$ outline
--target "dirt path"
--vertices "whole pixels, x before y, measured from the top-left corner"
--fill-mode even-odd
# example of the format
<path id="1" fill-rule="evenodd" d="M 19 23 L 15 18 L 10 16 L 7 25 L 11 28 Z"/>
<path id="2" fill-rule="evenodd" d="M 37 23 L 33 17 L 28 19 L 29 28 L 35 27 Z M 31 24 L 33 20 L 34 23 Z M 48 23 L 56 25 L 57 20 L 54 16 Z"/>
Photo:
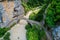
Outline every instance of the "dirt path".
<path id="1" fill-rule="evenodd" d="M 20 22 L 13 27 L 10 31 L 11 34 L 10 39 L 13 40 L 26 40 L 26 31 L 25 26 L 27 25 L 27 21 L 25 20 L 20 20 Z M 23 17 L 29 18 L 29 15 L 33 12 L 31 11 L 27 12 L 30 13 Z"/>
<path id="2" fill-rule="evenodd" d="M 25 20 L 20 20 L 20 22 L 13 27 L 10 31 L 11 34 L 10 39 L 13 40 L 26 40 L 26 31 L 25 26 L 27 25 L 27 21 Z M 27 15 L 23 17 L 28 18 L 29 18 L 29 16 L 33 11 L 29 11 Z M 34 12 L 35 11 L 36 11 L 35 9 Z M 37 10 L 37 11 L 38 11 L 39 10 Z"/>
<path id="3" fill-rule="evenodd" d="M 20 20 L 20 22 L 13 27 L 10 31 L 11 34 L 10 39 L 13 40 L 26 40 L 26 31 L 25 27 L 27 24 L 26 20 Z M 29 17 L 30 13 L 31 15 L 31 10 L 28 15 L 27 13 L 27 16 L 25 16 L 26 18 Z"/>
<path id="4" fill-rule="evenodd" d="M 26 34 L 25 25 L 28 23 L 24 20 L 22 20 L 19 22 L 20 23 L 16 25 L 10 30 L 11 36 L 10 35 L 11 40 L 26 40 Z"/>

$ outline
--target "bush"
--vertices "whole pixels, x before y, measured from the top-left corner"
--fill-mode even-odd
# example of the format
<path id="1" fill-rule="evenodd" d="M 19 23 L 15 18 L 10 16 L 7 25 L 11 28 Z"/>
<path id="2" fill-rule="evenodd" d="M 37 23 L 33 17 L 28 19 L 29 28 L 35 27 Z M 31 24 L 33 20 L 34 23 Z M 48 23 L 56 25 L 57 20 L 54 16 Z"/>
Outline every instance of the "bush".
<path id="1" fill-rule="evenodd" d="M 44 40 L 46 40 L 46 36 L 44 30 L 40 31 L 40 28 L 38 27 L 38 25 L 34 25 L 32 26 L 29 24 L 26 27 L 27 32 L 26 33 L 27 40 L 41 40 L 44 37 Z M 36 28 L 36 26 L 37 26 L 39 29 Z M 44 36 L 45 36 L 45 37 Z"/>
<path id="2" fill-rule="evenodd" d="M 48 9 L 46 15 L 46 25 L 47 25 L 51 28 L 56 26 L 54 25 L 56 25 L 58 20 L 60 20 L 60 6 L 57 4 L 60 4 L 60 1 L 55 0 L 54 2 L 53 0 L 53 2 L 49 8 Z"/>
<path id="3" fill-rule="evenodd" d="M 32 26 L 28 24 L 26 27 L 27 31 L 26 36 L 27 36 L 27 40 L 39 40 L 38 35 L 39 37 L 38 32 L 35 27 L 30 27 Z"/>
<path id="4" fill-rule="evenodd" d="M 40 22 L 43 18 L 43 14 L 40 14 L 40 10 L 37 14 L 33 13 L 29 16 L 29 19 L 32 20 L 39 21 Z"/>
<path id="5" fill-rule="evenodd" d="M 28 0 L 27 5 L 33 8 L 41 5 L 40 0 Z M 32 5 L 33 5 L 33 6 L 32 7 Z"/>
<path id="6" fill-rule="evenodd" d="M 4 37 L 3 39 L 6 40 L 10 40 L 10 33 L 8 31 L 7 33 Z"/>
<path id="7" fill-rule="evenodd" d="M 29 19 L 34 20 L 35 20 L 36 13 L 35 15 L 35 13 L 31 13 L 33 14 L 30 14 Z"/>
<path id="8" fill-rule="evenodd" d="M 28 2 L 27 3 L 23 1 L 22 2 L 23 7 L 25 8 L 25 12 L 30 11 L 28 10 L 32 10 L 36 7 L 41 6 L 40 0 L 28 0 Z"/>
<path id="9" fill-rule="evenodd" d="M 11 28 L 0 28 L 0 37 L 1 37 Z"/>

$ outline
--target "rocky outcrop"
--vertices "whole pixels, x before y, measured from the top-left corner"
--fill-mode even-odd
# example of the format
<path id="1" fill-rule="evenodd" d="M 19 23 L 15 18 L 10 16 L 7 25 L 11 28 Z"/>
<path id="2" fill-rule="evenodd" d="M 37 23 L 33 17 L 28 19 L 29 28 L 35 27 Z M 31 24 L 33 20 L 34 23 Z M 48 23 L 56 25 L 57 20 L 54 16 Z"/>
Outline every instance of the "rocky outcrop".
<path id="1" fill-rule="evenodd" d="M 55 40 L 60 40 L 60 26 L 57 26 L 57 28 L 54 28 L 54 30 L 52 32 L 54 39 Z"/>
<path id="2" fill-rule="evenodd" d="M 14 19 L 13 16 L 18 15 L 24 15 L 24 9 L 22 5 L 21 4 L 21 0 L 13 0 L 15 1 L 11 1 L 7 2 L 9 1 L 5 1 L 1 3 L 0 4 L 0 12 L 2 12 L 2 18 L 3 16 L 2 20 L 3 18 L 3 23 L 0 23 L 0 27 L 5 27 L 10 21 Z M 18 11 L 14 11 L 14 9 L 16 10 Z M 2 10 L 1 11 L 1 9 L 2 9 Z"/>

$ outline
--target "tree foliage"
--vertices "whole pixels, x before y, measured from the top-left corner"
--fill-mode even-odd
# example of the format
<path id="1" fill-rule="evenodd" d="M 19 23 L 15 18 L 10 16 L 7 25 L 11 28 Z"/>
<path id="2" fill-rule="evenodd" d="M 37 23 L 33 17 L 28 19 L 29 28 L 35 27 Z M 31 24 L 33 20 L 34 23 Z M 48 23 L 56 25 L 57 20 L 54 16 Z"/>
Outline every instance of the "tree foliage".
<path id="1" fill-rule="evenodd" d="M 45 40 L 46 40 L 46 36 L 44 30 L 42 30 L 42 31 L 37 29 L 36 26 L 38 27 L 38 25 L 32 25 L 32 27 L 29 23 L 28 25 L 26 25 L 27 34 L 26 32 L 27 37 L 27 40 L 42 40 L 43 37 L 44 39 Z"/>
<path id="2" fill-rule="evenodd" d="M 60 20 L 60 16 L 59 18 L 60 14 L 60 11 L 59 13 L 60 9 L 60 3 L 59 5 L 60 1 L 56 0 L 53 0 L 51 4 L 51 5 L 47 11 L 47 12 L 46 16 L 47 14 L 46 18 L 46 22 L 48 26 L 53 27 L 54 27 L 55 24 L 56 26 L 57 21 Z"/>
<path id="3" fill-rule="evenodd" d="M 43 0 L 45 1 L 41 0 L 43 1 L 39 1 L 42 2 L 42 5 L 47 4 L 35 15 L 36 14 L 32 14 L 30 15 L 30 19 L 32 19 L 37 21 L 41 21 L 42 20 L 44 15 L 43 15 L 44 13 L 46 17 L 45 19 L 45 23 L 49 28 L 50 26 L 50 28 L 55 26 L 57 21 L 59 21 L 60 19 L 60 1 L 58 0 L 53 0 L 47 1 L 49 0 Z M 47 9 L 48 5 L 51 4 L 49 8 Z M 47 12 L 45 14 L 46 8 L 47 10 Z M 41 6 L 41 5 L 40 4 L 40 6 Z M 34 16 L 34 17 L 33 18 L 33 16 Z"/>
<path id="4" fill-rule="evenodd" d="M 47 28 L 50 28 L 51 29 L 51 28 L 55 28 L 57 24 L 58 25 L 58 23 L 59 23 L 60 26 L 60 0 L 28 0 L 27 4 L 26 5 L 32 8 L 45 5 L 44 7 L 41 7 L 41 10 L 36 14 L 35 13 L 32 13 L 29 17 L 30 20 L 35 20 L 35 21 L 38 21 L 41 22 L 42 20 L 44 20 L 45 24 L 47 26 Z M 28 27 L 28 30 L 30 28 L 30 29 L 33 30 L 31 29 L 31 26 L 29 27 L 29 25 L 27 27 Z M 43 34 L 43 30 L 41 31 L 41 35 L 40 36 Z M 29 34 L 30 30 L 29 30 L 29 32 L 27 32 Z M 59 22 L 57 23 L 57 22 Z M 45 16 L 45 17 L 44 17 Z M 37 31 L 38 31 L 38 30 Z M 38 40 L 38 39 L 37 40 Z"/>

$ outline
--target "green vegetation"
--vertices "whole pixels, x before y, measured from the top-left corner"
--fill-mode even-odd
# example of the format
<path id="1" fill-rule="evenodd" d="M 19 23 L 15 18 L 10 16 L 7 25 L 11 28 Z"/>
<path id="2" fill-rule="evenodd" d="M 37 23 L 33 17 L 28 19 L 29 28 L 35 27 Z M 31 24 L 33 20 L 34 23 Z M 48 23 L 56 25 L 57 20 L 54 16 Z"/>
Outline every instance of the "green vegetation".
<path id="1" fill-rule="evenodd" d="M 28 0 L 27 5 L 31 7 L 32 8 L 37 7 L 42 4 L 38 1 L 40 0 Z"/>
<path id="2" fill-rule="evenodd" d="M 30 11 L 28 10 L 32 10 L 36 7 L 40 6 L 41 5 L 40 0 L 28 0 L 28 2 L 27 3 L 23 1 L 22 2 L 23 7 L 25 8 L 25 12 Z"/>
<path id="3" fill-rule="evenodd" d="M 11 28 L 0 28 L 0 37 L 1 37 Z"/>
<path id="4" fill-rule="evenodd" d="M 43 20 L 45 21 L 44 27 L 46 27 L 49 28 L 49 31 L 51 28 L 55 28 L 57 24 L 58 25 L 59 24 L 60 25 L 60 0 L 28 0 L 28 2 L 25 4 L 26 6 L 23 6 L 29 9 L 29 10 L 32 10 L 34 8 L 41 6 L 41 8 L 40 8 L 41 10 L 38 11 L 37 13 L 36 12 L 33 12 L 29 17 L 30 20 L 34 20 L 40 22 Z M 32 27 L 30 24 L 29 24 L 26 26 L 27 27 L 26 29 L 27 29 L 27 40 L 35 40 L 36 37 L 36 40 L 43 40 L 43 37 L 42 36 L 46 37 L 46 36 L 44 36 L 45 34 L 44 30 L 40 30 L 36 28 L 36 26 L 38 27 L 37 25 L 36 26 L 33 25 Z M 44 19 L 44 16 L 45 16 L 45 19 Z M 26 10 L 27 12 L 28 10 Z M 39 39 L 40 36 L 40 39 Z M 26 6 L 27 6 L 27 7 Z M 48 29 L 47 29 L 48 30 Z M 36 32 L 36 33 L 35 33 Z"/>
<path id="5" fill-rule="evenodd" d="M 54 0 L 56 1 L 52 1 L 54 2 L 50 4 L 52 5 L 48 8 L 46 15 L 46 24 L 50 27 L 54 27 L 56 24 L 59 19 L 60 21 L 60 4 L 59 6 L 60 1 Z"/>
<path id="6" fill-rule="evenodd" d="M 49 27 L 50 29 L 56 27 L 54 26 L 58 25 L 58 21 L 60 25 L 60 0 L 28 0 L 28 2 L 27 3 L 23 1 L 22 2 L 23 7 L 24 5 L 25 11 L 26 12 L 30 10 L 34 10 L 34 8 L 39 7 L 40 7 L 40 11 L 39 9 L 38 12 L 33 12 L 29 17 L 30 20 L 32 20 L 40 22 L 43 20 L 45 21 L 45 24 L 43 25 L 45 28 L 47 26 L 48 29 Z M 27 36 L 27 40 L 46 40 L 46 36 L 43 28 L 41 31 L 40 28 L 38 25 L 32 25 L 28 24 L 27 26 L 26 24 L 26 30 L 27 30 L 26 34 Z M 0 37 L 1 37 L 11 28 L 0 28 Z M 10 37 L 10 33 L 7 33 L 7 35 L 5 35 L 4 40 L 10 40 L 9 35 Z M 17 23 L 15 23 L 10 26 L 12 27 Z M 45 18 L 44 20 L 44 16 L 46 16 Z M 45 25 L 47 25 L 45 26 L 44 25 Z"/>
<path id="7" fill-rule="evenodd" d="M 26 12 L 30 10 L 32 10 L 37 7 L 41 6 L 45 4 L 48 4 L 52 1 L 50 0 L 27 0 L 28 2 L 27 3 L 23 1 L 22 2 L 23 7 L 24 5 L 25 11 Z"/>
<path id="8" fill-rule="evenodd" d="M 52 0 L 52 1 L 50 1 L 48 4 L 46 3 L 47 1 L 44 1 L 44 3 L 42 3 L 44 5 L 44 3 L 46 4 L 44 7 L 41 8 L 41 10 L 37 14 L 33 13 L 30 15 L 30 18 L 28 19 L 35 20 L 35 21 L 39 21 L 40 22 L 43 19 L 43 14 L 45 13 L 46 10 L 46 14 L 45 15 L 46 15 L 45 22 L 46 25 L 51 28 L 55 27 L 56 24 L 57 24 L 57 21 L 59 21 L 60 20 L 60 1 L 57 0 Z M 49 8 L 47 9 L 47 12 L 46 9 L 49 6 Z M 40 1 L 41 2 L 41 1 Z M 51 4 L 51 5 L 50 4 Z M 41 5 L 40 5 L 41 6 Z M 50 6 L 49 5 L 50 5 Z"/>
<path id="9" fill-rule="evenodd" d="M 3 39 L 6 40 L 10 40 L 10 33 L 8 31 L 7 33 L 4 37 Z"/>
<path id="10" fill-rule="evenodd" d="M 26 36 L 27 34 L 27 40 L 42 40 L 46 40 L 46 36 L 44 30 L 40 30 L 39 28 L 41 28 L 37 25 L 33 25 L 32 26 L 29 24 L 26 26 L 27 32 Z M 43 14 L 41 14 L 42 12 L 40 14 L 41 9 L 37 14 L 33 12 L 29 17 L 30 20 L 40 21 L 39 22 L 43 19 Z M 36 27 L 37 26 L 37 29 Z M 43 39 L 43 38 L 44 38 L 45 39 Z"/>
<path id="11" fill-rule="evenodd" d="M 39 13 L 35 14 L 36 13 L 32 13 L 29 18 L 29 19 L 37 21 L 41 21 L 43 19 L 43 15 Z"/>
<path id="12" fill-rule="evenodd" d="M 40 22 L 43 18 L 43 14 L 45 10 L 45 5 L 46 7 L 45 3 L 36 14 L 36 12 L 31 14 L 29 17 L 29 19 L 33 20 L 38 21 Z"/>
<path id="13" fill-rule="evenodd" d="M 27 33 L 27 40 L 38 40 L 39 38 L 38 39 L 39 34 L 38 36 L 38 31 L 34 28 L 32 28 L 28 30 L 27 31 L 26 35 Z"/>
<path id="14" fill-rule="evenodd" d="M 32 27 L 29 23 L 28 25 L 26 25 L 27 34 L 26 32 L 27 37 L 27 40 L 42 40 L 40 39 L 44 38 L 44 40 L 46 40 L 46 36 L 44 30 L 40 31 L 42 30 L 36 28 L 36 27 L 40 28 L 39 27 L 38 25 L 32 25 Z"/>

